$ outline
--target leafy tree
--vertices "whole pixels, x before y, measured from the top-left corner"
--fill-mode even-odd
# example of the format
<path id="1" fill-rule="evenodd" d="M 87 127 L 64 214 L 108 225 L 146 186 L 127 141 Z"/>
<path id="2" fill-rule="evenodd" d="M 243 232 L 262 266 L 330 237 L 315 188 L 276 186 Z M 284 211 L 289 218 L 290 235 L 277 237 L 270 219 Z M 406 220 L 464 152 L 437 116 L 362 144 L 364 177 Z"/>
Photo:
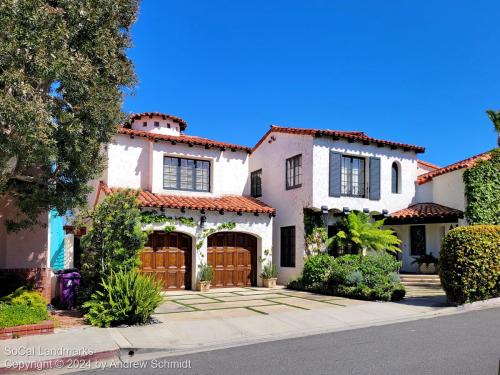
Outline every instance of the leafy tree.
<path id="1" fill-rule="evenodd" d="M 351 212 L 341 225 L 345 228 L 339 231 L 334 238 L 345 245 L 349 245 L 359 253 L 363 253 L 367 250 L 386 251 L 395 253 L 400 251 L 398 245 L 402 242 L 394 235 L 394 231 L 380 228 L 384 225 L 384 220 L 372 221 L 369 216 L 362 212 Z"/>
<path id="2" fill-rule="evenodd" d="M 124 117 L 121 109 L 124 91 L 133 87 L 135 80 L 133 66 L 125 51 L 131 46 L 130 31 L 138 10 L 138 0 L 28 0 L 1 0 L 0 6 L 0 195 L 10 195 L 16 198 L 21 214 L 15 222 L 7 222 L 8 230 L 16 230 L 35 224 L 40 214 L 55 207 L 62 215 L 69 209 L 82 205 L 88 192 L 87 183 L 100 173 L 103 164 L 102 145 L 110 141 L 117 125 Z"/>
<path id="3" fill-rule="evenodd" d="M 492 122 L 494 126 L 495 131 L 498 133 L 498 137 L 497 144 L 498 142 L 498 147 L 500 147 L 500 111 L 494 112 L 496 111 L 490 110 L 485 111 Z"/>
<path id="4" fill-rule="evenodd" d="M 94 292 L 98 289 L 98 284 L 104 275 L 109 275 L 111 271 L 135 269 L 140 264 L 139 254 L 147 239 L 147 234 L 142 230 L 140 210 L 137 199 L 137 193 L 127 190 L 108 195 L 85 220 L 90 220 L 91 226 L 87 234 L 82 237 L 81 245 L 83 250 L 81 271 L 82 277 L 81 299 L 85 301 Z"/>

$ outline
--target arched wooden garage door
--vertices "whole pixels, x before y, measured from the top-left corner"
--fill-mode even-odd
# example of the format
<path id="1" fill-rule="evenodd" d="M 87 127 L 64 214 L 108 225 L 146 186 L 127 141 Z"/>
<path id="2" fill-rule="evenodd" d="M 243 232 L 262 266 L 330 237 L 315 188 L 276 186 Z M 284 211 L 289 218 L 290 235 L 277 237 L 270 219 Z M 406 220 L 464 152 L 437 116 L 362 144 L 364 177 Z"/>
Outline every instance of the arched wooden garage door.
<path id="1" fill-rule="evenodd" d="M 242 287 L 255 286 L 257 277 L 257 239 L 250 235 L 242 233 L 223 232 L 211 235 L 208 239 L 208 264 L 212 266 L 214 270 L 214 279 L 212 283 L 212 287 Z"/>
<path id="2" fill-rule="evenodd" d="M 165 290 L 178 290 L 191 289 L 191 265 L 192 241 L 190 236 L 174 232 L 170 233 L 155 232 L 149 236 L 148 244 L 141 253 L 141 271 L 145 274 L 153 275 L 162 282 Z"/>

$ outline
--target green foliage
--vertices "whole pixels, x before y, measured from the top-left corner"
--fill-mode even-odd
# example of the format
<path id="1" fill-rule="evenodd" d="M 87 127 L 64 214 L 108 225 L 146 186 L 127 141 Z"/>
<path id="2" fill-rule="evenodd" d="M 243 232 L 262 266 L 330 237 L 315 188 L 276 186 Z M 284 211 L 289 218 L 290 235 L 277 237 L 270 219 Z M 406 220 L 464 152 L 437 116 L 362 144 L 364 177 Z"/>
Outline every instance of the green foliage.
<path id="1" fill-rule="evenodd" d="M 450 301 L 459 304 L 468 303 L 491 298 L 500 297 L 500 226 L 486 225 L 459 227 L 452 230 L 445 237 L 440 255 L 440 275 L 443 286 Z"/>
<path id="2" fill-rule="evenodd" d="M 467 201 L 467 206 L 465 216 L 470 224 L 487 224 L 500 225 L 500 149 L 491 151 L 491 159 L 486 161 L 480 161 L 473 167 L 464 172 L 463 177 L 465 188 L 465 194 Z"/>
<path id="3" fill-rule="evenodd" d="M 147 211 L 141 213 L 141 222 L 146 225 L 149 224 L 181 224 L 190 227 L 196 227 L 196 221 L 192 218 L 180 217 L 176 217 L 168 216 L 154 212 Z"/>
<path id="4" fill-rule="evenodd" d="M 45 306 L 43 308 L 30 306 L 21 304 L 17 304 L 11 305 L 3 303 L 0 303 L 0 329 L 8 327 L 13 327 L 23 325 L 37 324 L 48 319 L 48 314 L 47 310 Z"/>
<path id="5" fill-rule="evenodd" d="M 500 147 L 500 111 L 487 110 L 486 112 L 488 116 L 492 122 L 494 127 L 494 129 L 497 133 L 498 139 L 497 138 L 498 147 Z"/>
<path id="6" fill-rule="evenodd" d="M 228 231 L 232 230 L 236 227 L 236 223 L 232 222 L 229 222 L 221 224 L 219 226 L 212 228 L 204 230 L 198 241 L 196 246 L 199 251 L 203 246 L 205 240 L 211 235 L 218 232 L 224 231 Z"/>
<path id="7" fill-rule="evenodd" d="M 302 277 L 303 282 L 307 285 L 312 286 L 325 282 L 328 276 L 328 272 L 332 265 L 335 261 L 333 257 L 327 254 L 318 254 L 309 257 L 305 262 Z"/>
<path id="8" fill-rule="evenodd" d="M 439 259 L 434 256 L 432 252 L 429 254 L 425 254 L 420 256 L 413 261 L 412 264 L 418 264 L 419 266 L 424 264 L 426 265 L 435 264 L 437 265 L 439 261 Z"/>
<path id="9" fill-rule="evenodd" d="M 344 220 L 343 226 L 347 229 L 338 231 L 335 239 L 347 246 L 350 245 L 359 252 L 365 249 L 370 250 L 394 252 L 400 252 L 399 245 L 401 242 L 394 234 L 393 230 L 386 230 L 381 228 L 384 224 L 384 220 L 372 222 L 369 215 L 362 212 L 351 212 Z"/>
<path id="10" fill-rule="evenodd" d="M 201 282 L 210 282 L 214 279 L 213 278 L 214 275 L 212 266 L 210 266 L 205 263 L 204 263 L 199 266 L 198 280 Z"/>
<path id="11" fill-rule="evenodd" d="M 91 1 L 1 0 L 0 5 L 0 148 L 0 193 L 16 197 L 16 203 L 22 214 L 7 222 L 9 230 L 16 230 L 35 224 L 39 215 L 57 207 L 60 214 L 86 203 L 88 191 L 87 183 L 101 173 L 104 159 L 102 145 L 110 142 L 118 124 L 125 120 L 121 110 L 124 93 L 135 85 L 135 78 L 132 63 L 126 53 L 131 44 L 130 29 L 135 21 L 138 8 L 138 0 Z"/>
<path id="12" fill-rule="evenodd" d="M 39 292 L 35 291 L 30 291 L 23 288 L 20 288 L 11 294 L 1 299 L 0 298 L 0 302 L 5 303 L 11 305 L 21 305 L 35 308 L 39 309 L 44 310 L 46 309 L 47 303 L 45 299 Z"/>
<path id="13" fill-rule="evenodd" d="M 142 231 L 139 206 L 136 197 L 136 193 L 129 191 L 122 191 L 107 196 L 103 202 L 96 207 L 94 211 L 90 214 L 91 226 L 87 234 L 82 237 L 81 245 L 83 250 L 81 271 L 82 277 L 82 283 L 80 289 L 80 301 L 86 301 L 99 287 L 98 283 L 102 275 L 123 268 L 128 270 L 136 267 L 140 264 L 139 253 L 143 248 L 148 236 Z"/>
<path id="14" fill-rule="evenodd" d="M 161 284 L 153 278 L 148 276 L 142 275 L 135 269 L 128 270 L 120 270 L 116 272 L 112 270 L 109 276 L 102 281 L 102 289 L 93 294 L 91 300 L 85 303 L 83 307 L 87 310 L 86 318 L 93 326 L 102 327 L 107 327 L 125 325 L 146 324 L 156 309 L 163 302 Z"/>
<path id="15" fill-rule="evenodd" d="M 266 279 L 270 279 L 277 278 L 278 276 L 278 269 L 276 265 L 272 263 L 268 263 L 263 266 L 261 274 L 261 278 Z"/>
<path id="16" fill-rule="evenodd" d="M 290 283 L 288 287 L 294 289 L 312 291 L 325 294 L 368 300 L 396 301 L 404 298 L 405 290 L 399 279 L 398 272 L 402 264 L 389 254 L 382 254 L 368 255 L 360 262 L 362 255 L 347 255 L 336 258 L 323 254 L 311 257 L 306 261 L 303 273 L 300 278 Z"/>
<path id="17" fill-rule="evenodd" d="M 318 253 L 326 251 L 327 247 L 328 237 L 326 229 L 323 227 L 315 227 L 310 234 L 305 236 L 305 242 L 307 254 L 310 255 L 318 254 Z"/>

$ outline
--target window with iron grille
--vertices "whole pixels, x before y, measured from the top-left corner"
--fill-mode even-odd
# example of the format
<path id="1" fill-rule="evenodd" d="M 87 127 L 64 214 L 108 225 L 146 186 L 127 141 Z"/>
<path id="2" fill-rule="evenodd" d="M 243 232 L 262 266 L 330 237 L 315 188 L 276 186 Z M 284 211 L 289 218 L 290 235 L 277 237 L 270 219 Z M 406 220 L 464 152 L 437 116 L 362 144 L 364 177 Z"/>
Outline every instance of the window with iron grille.
<path id="1" fill-rule="evenodd" d="M 262 196 L 262 169 L 261 169 L 251 173 L 251 196 L 257 198 Z"/>
<path id="2" fill-rule="evenodd" d="M 210 192 L 210 162 L 208 161 L 169 157 L 164 157 L 163 185 L 164 189 L 177 190 L 200 191 Z"/>
<path id="3" fill-rule="evenodd" d="M 341 177 L 341 193 L 343 196 L 364 197 L 366 196 L 365 187 L 365 159 L 357 157 L 346 156 L 342 156 Z"/>
<path id="4" fill-rule="evenodd" d="M 295 255 L 296 251 L 295 246 L 296 248 L 295 241 L 295 226 L 288 227 L 281 227 L 280 261 L 281 267 L 295 267 Z"/>
<path id="5" fill-rule="evenodd" d="M 291 189 L 298 188 L 302 186 L 302 155 L 297 155 L 297 156 L 290 158 L 286 160 L 286 190 Z"/>
<path id="6" fill-rule="evenodd" d="M 410 227 L 410 256 L 418 256 L 425 255 L 427 251 L 426 248 L 426 229 L 425 225 L 416 225 Z"/>

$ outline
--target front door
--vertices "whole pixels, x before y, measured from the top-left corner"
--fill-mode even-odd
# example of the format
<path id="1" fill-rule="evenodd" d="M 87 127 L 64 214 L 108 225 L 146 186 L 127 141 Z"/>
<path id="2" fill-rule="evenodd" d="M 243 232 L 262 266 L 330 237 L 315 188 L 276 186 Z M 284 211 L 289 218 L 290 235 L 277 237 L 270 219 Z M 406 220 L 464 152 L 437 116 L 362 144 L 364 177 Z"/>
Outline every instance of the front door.
<path id="1" fill-rule="evenodd" d="M 162 284 L 165 290 L 178 290 L 191 289 L 191 262 L 192 242 L 191 237 L 183 234 L 174 232 L 170 233 L 155 232 L 149 236 L 148 244 L 141 253 L 141 271 L 145 274 L 154 275 Z"/>

